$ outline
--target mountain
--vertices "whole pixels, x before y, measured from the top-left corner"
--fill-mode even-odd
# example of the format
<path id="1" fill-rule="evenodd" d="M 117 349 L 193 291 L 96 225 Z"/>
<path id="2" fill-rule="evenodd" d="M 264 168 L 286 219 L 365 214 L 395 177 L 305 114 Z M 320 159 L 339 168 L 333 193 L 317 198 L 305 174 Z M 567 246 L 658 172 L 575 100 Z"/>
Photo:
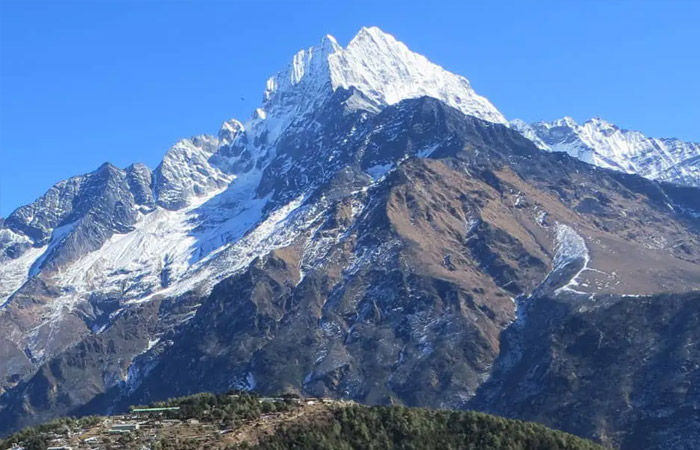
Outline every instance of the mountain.
<path id="1" fill-rule="evenodd" d="M 38 200 L 11 213 L 0 229 L 0 362 L 0 433 L 65 415 L 103 413 L 193 392 L 238 389 L 350 399 L 365 403 L 491 410 L 509 417 L 532 419 L 620 448 L 693 448 L 697 431 L 696 382 L 700 357 L 695 350 L 700 310 L 700 189 L 593 166 L 566 153 L 543 151 L 471 88 L 467 80 L 432 64 L 377 28 L 364 28 L 344 49 L 329 35 L 318 45 L 297 53 L 290 64 L 268 81 L 263 103 L 248 121 L 226 121 L 216 136 L 203 135 L 177 142 L 154 170 L 137 164 L 122 170 L 106 163 L 94 172 L 58 183 Z"/>
<path id="2" fill-rule="evenodd" d="M 599 118 L 592 118 L 580 126 L 570 116 L 551 122 L 540 122 L 529 124 L 517 119 L 509 123 L 543 150 L 565 152 L 585 162 L 601 167 L 639 175 L 651 179 L 698 187 L 700 187 L 700 143 L 686 142 L 673 138 L 648 138 L 639 132 L 622 129 L 611 123 Z"/>
<path id="3" fill-rule="evenodd" d="M 289 449 L 306 448 L 321 449 L 414 448 L 419 449 L 452 448 L 485 450 L 509 448 L 549 450 L 600 450 L 604 448 L 589 441 L 536 424 L 505 419 L 481 413 L 456 411 L 439 411 L 395 406 L 387 407 L 372 407 L 327 399 L 289 397 L 260 397 L 252 393 L 232 392 L 218 395 L 198 394 L 157 404 L 154 412 L 147 408 L 125 415 L 60 420 L 16 433 L 0 443 L 0 448 L 12 448 L 15 444 L 31 450 L 60 445 L 75 448 L 86 445 L 95 450 L 107 448 L 202 449 Z"/>
<path id="4" fill-rule="evenodd" d="M 204 135 L 180 141 L 169 150 L 158 167 L 152 171 L 139 163 L 123 170 L 106 163 L 95 172 L 58 183 L 37 201 L 14 211 L 4 222 L 0 235 L 0 304 L 7 302 L 1 345 L 13 357 L 0 371 L 0 379 L 17 379 L 57 353 L 104 326 L 127 305 L 147 301 L 157 295 L 175 297 L 198 288 L 209 292 L 215 283 L 249 264 L 253 259 L 293 240 L 300 230 L 284 231 L 286 218 L 300 206 L 311 185 L 326 182 L 320 177 L 310 180 L 305 165 L 312 157 L 312 149 L 306 149 L 294 166 L 291 158 L 275 155 L 294 143 L 286 136 L 311 134 L 312 121 L 331 101 L 344 103 L 337 115 L 352 115 L 359 126 L 367 115 L 406 98 L 431 95 L 469 114 L 502 123 L 505 118 L 485 99 L 474 92 L 465 78 L 451 74 L 408 50 L 403 44 L 376 28 L 363 28 L 344 50 L 328 35 L 319 45 L 299 52 L 285 69 L 268 81 L 263 104 L 245 125 L 235 120 L 225 122 L 216 137 Z M 353 132 L 349 127 L 341 137 L 337 131 L 324 145 L 342 145 Z M 332 167 L 316 166 L 322 170 L 333 171 Z M 309 226 L 299 219 L 298 228 Z"/>

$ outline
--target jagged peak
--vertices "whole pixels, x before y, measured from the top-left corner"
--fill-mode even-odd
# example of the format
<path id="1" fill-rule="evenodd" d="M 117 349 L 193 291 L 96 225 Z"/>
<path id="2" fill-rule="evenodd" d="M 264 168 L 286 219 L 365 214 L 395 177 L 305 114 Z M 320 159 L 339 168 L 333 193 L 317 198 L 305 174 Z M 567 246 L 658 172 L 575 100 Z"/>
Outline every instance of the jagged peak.
<path id="1" fill-rule="evenodd" d="M 106 162 L 105 162 L 98 167 L 97 171 L 112 170 L 120 170 L 110 162 L 108 161 Z"/>
<path id="2" fill-rule="evenodd" d="M 582 126 L 596 130 L 596 131 L 608 134 L 613 133 L 619 131 L 626 131 L 628 130 L 623 130 L 615 124 L 597 116 L 594 116 L 585 122 Z"/>
<path id="3" fill-rule="evenodd" d="M 183 151 L 195 147 L 210 153 L 214 152 L 216 148 L 217 140 L 215 137 L 207 134 L 202 134 L 186 138 L 180 139 L 168 149 L 165 156 L 181 153 Z"/>
<path id="4" fill-rule="evenodd" d="M 392 35 L 375 26 L 369 27 L 362 27 L 358 32 L 351 40 L 348 45 L 348 47 L 366 45 L 370 44 L 377 45 L 389 45 L 387 46 L 399 45 L 408 49 L 405 45 L 399 41 Z"/>
<path id="5" fill-rule="evenodd" d="M 625 129 L 599 116 L 594 116 L 579 125 L 573 118 L 567 116 L 550 122 L 535 122 L 529 125 L 511 121 L 512 127 L 544 150 L 563 151 L 583 161 L 597 166 L 640 175 L 650 179 L 668 181 L 695 186 L 700 185 L 700 177 L 697 162 L 697 150 L 700 144 L 684 141 L 674 138 L 660 138 L 648 137 L 640 131 Z"/>
<path id="6" fill-rule="evenodd" d="M 266 103 L 272 100 L 277 92 L 285 92 L 300 84 L 302 80 L 315 81 L 322 81 L 321 79 L 329 77 L 328 68 L 328 56 L 333 53 L 342 50 L 342 48 L 333 36 L 327 35 L 317 45 L 304 49 L 298 51 L 284 69 L 268 79 L 264 96 L 264 100 Z"/>
<path id="7" fill-rule="evenodd" d="M 209 135 L 199 135 L 192 137 L 179 140 L 167 150 L 163 158 L 155 171 L 160 177 L 164 171 L 170 168 L 181 164 L 187 161 L 196 160 L 198 161 L 207 159 L 217 151 L 218 147 L 218 139 Z"/>
<path id="8" fill-rule="evenodd" d="M 355 38 L 368 36 L 372 37 L 379 36 L 391 36 L 387 33 L 386 33 L 376 26 L 362 26 L 356 35 Z"/>
<path id="9" fill-rule="evenodd" d="M 598 129 L 606 129 L 617 130 L 621 129 L 617 125 L 598 116 L 593 116 L 581 124 L 578 123 L 575 119 L 570 116 L 565 116 L 561 118 L 551 121 L 536 122 L 532 125 L 543 125 L 547 127 L 565 127 L 576 130 L 585 127 L 590 127 Z M 515 121 L 511 121 L 513 124 Z"/>
<path id="10" fill-rule="evenodd" d="M 244 129 L 244 125 L 239 121 L 235 119 L 229 119 L 231 120 L 224 121 L 221 126 L 221 130 L 225 130 L 233 132 L 238 132 Z"/>
<path id="11" fill-rule="evenodd" d="M 584 123 L 590 123 L 598 125 L 611 126 L 617 127 L 616 126 L 616 125 L 604 119 L 599 116 L 593 116 Z"/>
<path id="12" fill-rule="evenodd" d="M 320 49 L 324 50 L 327 52 L 332 52 L 342 48 L 338 43 L 335 37 L 327 33 L 321 40 L 319 45 Z"/>
<path id="13" fill-rule="evenodd" d="M 611 132 L 619 132 L 623 135 L 635 134 L 639 139 L 648 139 L 671 140 L 690 145 L 699 145 L 691 141 L 686 142 L 676 138 L 658 138 L 646 136 L 643 132 L 637 130 L 625 129 L 610 121 L 599 116 L 594 116 L 579 124 L 576 120 L 569 116 L 564 117 L 550 121 L 541 121 L 528 123 L 520 119 L 514 119 L 509 122 L 511 125 L 520 131 L 523 129 L 543 128 L 548 129 L 556 127 L 567 127 L 577 134 L 586 131 L 589 133 L 604 133 L 611 134 Z"/>
<path id="14" fill-rule="evenodd" d="M 135 173 L 133 172 L 139 173 L 147 171 L 149 172 L 152 170 L 145 164 L 140 162 L 136 162 L 131 164 L 125 168 L 125 171 L 129 173 Z"/>
<path id="15" fill-rule="evenodd" d="M 331 35 L 324 37 L 318 45 L 299 51 L 284 69 L 268 80 L 265 92 L 263 109 L 272 116 L 289 116 L 291 112 L 303 112 L 318 103 L 319 99 L 340 88 L 347 89 L 354 88 L 362 93 L 367 100 L 368 109 L 394 104 L 402 100 L 427 96 L 436 98 L 463 112 L 492 122 L 506 123 L 505 117 L 487 100 L 475 93 L 466 78 L 449 72 L 421 55 L 413 52 L 403 43 L 377 27 L 362 27 L 345 48 L 341 47 Z M 294 96 L 295 101 L 285 108 L 279 105 Z"/>
<path id="16" fill-rule="evenodd" d="M 239 121 L 235 119 L 230 119 L 230 120 L 223 122 L 218 133 L 218 137 L 220 141 L 220 145 L 227 145 L 231 143 L 239 134 L 245 131 L 245 126 Z"/>
<path id="17" fill-rule="evenodd" d="M 123 175 L 125 172 L 121 169 L 117 167 L 110 162 L 106 162 L 101 165 L 93 172 L 88 175 L 96 175 L 114 177 L 114 176 Z"/>
<path id="18" fill-rule="evenodd" d="M 579 126 L 575 119 L 569 116 L 565 116 L 555 120 L 551 122 L 543 122 L 544 124 L 555 127 L 561 127 L 576 128 Z"/>
<path id="19" fill-rule="evenodd" d="M 510 125 L 517 128 L 521 127 L 525 128 L 530 126 L 527 122 L 523 120 L 518 118 L 514 118 L 509 121 Z"/>

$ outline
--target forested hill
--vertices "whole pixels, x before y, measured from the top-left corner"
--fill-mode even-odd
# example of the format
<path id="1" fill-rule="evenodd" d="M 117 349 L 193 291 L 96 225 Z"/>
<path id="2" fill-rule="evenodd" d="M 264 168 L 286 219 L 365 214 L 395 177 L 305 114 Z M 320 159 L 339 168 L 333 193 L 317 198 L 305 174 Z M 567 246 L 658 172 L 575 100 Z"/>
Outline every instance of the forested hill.
<path id="1" fill-rule="evenodd" d="M 326 418 L 308 423 L 291 423 L 276 430 L 274 434 L 263 437 L 257 444 L 251 447 L 244 444 L 238 448 L 252 448 L 264 450 L 319 449 L 349 450 L 354 449 L 422 449 L 527 450 L 602 449 L 603 447 L 586 440 L 530 422 L 511 420 L 482 413 L 398 407 L 368 407 L 355 404 L 348 407 L 336 409 Z"/>
<path id="2" fill-rule="evenodd" d="M 487 414 L 468 411 L 434 410 L 393 406 L 371 407 L 349 402 L 293 397 L 267 398 L 241 392 L 220 395 L 202 394 L 180 398 L 152 405 L 160 409 L 153 411 L 132 408 L 128 414 L 105 417 L 90 417 L 79 419 L 63 419 L 21 431 L 0 442 L 0 449 L 21 448 L 28 450 L 45 450 L 50 447 L 103 450 L 132 449 L 166 450 L 243 449 L 279 450 L 304 449 L 348 450 L 353 449 L 393 449 L 556 450 L 591 450 L 604 448 L 589 441 L 533 423 L 511 420 Z"/>

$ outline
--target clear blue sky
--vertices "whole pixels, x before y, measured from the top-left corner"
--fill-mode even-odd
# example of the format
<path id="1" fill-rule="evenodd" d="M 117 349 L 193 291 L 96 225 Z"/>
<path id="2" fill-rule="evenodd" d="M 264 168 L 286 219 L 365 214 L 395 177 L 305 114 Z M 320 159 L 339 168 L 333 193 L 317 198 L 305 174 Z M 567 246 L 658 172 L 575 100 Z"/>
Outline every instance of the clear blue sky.
<path id="1" fill-rule="evenodd" d="M 247 118 L 260 101 L 266 78 L 282 67 L 298 49 L 314 44 L 325 34 L 333 34 L 344 46 L 362 25 L 377 25 L 435 62 L 470 79 L 475 90 L 490 99 L 509 119 L 518 117 L 530 121 L 571 116 L 580 121 L 596 115 L 652 136 L 673 136 L 700 142 L 700 1 L 478 1 L 333 1 L 143 2 L 106 1 L 41 2 L 0 0 L 0 216 L 6 216 L 17 206 L 32 201 L 58 180 L 93 170 L 106 160 L 122 167 L 139 160 L 154 168 L 168 147 L 182 137 L 217 131 L 220 123 L 227 118 Z"/>

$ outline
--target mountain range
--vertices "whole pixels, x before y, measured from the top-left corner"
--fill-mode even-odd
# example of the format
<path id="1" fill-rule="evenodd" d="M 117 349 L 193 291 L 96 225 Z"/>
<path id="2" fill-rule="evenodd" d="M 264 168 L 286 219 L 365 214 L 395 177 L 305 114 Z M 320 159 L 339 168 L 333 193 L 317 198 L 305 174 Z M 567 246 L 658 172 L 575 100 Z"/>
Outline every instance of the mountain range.
<path id="1" fill-rule="evenodd" d="M 700 144 L 669 138 L 663 139 L 646 137 L 641 132 L 622 129 L 611 123 L 600 118 L 592 118 L 580 126 L 570 116 L 555 121 L 527 124 L 517 119 L 510 122 L 511 126 L 533 141 L 540 148 L 547 151 L 565 152 L 581 160 L 599 167 L 635 174 L 651 179 L 698 187 L 700 182 Z"/>
<path id="2" fill-rule="evenodd" d="M 262 104 L 247 121 L 226 120 L 216 136 L 202 135 L 177 142 L 154 170 L 140 163 L 122 169 L 106 163 L 93 172 L 59 182 L 31 204 L 18 208 L 0 224 L 0 433 L 59 416 L 113 412 L 128 406 L 206 390 L 222 392 L 233 388 L 353 399 L 365 403 L 476 409 L 531 420 L 625 449 L 691 449 L 700 436 L 700 347 L 700 144 L 650 138 L 595 118 L 580 126 L 568 118 L 548 123 L 510 122 L 464 78 L 437 66 L 378 28 L 363 28 L 344 49 L 329 35 L 316 46 L 298 52 L 285 68 L 267 81 Z"/>

